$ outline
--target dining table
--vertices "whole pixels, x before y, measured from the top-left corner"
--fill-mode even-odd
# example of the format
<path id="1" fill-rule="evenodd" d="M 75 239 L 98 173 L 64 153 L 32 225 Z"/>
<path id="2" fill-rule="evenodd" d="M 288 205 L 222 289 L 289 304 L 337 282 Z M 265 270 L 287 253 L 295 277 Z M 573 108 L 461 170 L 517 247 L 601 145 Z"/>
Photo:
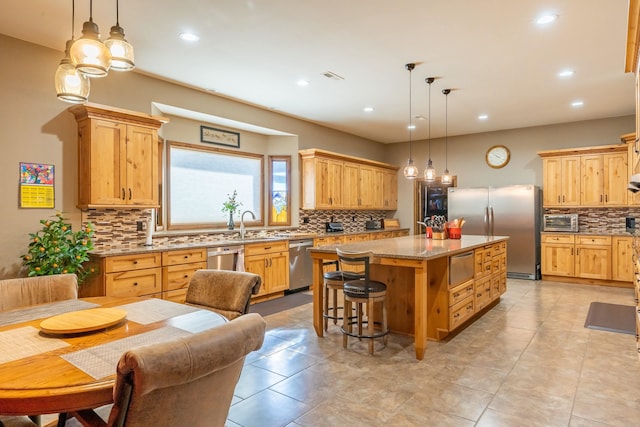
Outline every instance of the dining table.
<path id="1" fill-rule="evenodd" d="M 219 326 L 228 321 L 225 317 L 212 311 L 151 297 L 94 297 L 54 302 L 0 312 L 0 415 L 32 415 L 64 413 L 93 408 L 112 403 L 117 364 L 122 354 L 132 348 L 173 340 Z"/>

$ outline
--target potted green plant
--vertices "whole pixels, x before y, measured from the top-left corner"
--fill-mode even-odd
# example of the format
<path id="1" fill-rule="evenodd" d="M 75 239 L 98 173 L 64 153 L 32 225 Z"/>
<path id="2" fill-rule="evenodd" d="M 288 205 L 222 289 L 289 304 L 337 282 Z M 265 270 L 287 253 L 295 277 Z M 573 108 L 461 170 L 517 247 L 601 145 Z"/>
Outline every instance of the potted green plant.
<path id="1" fill-rule="evenodd" d="M 23 263 L 29 270 L 28 276 L 37 276 L 57 274 L 73 273 L 77 275 L 79 284 L 81 284 L 87 276 L 94 272 L 94 269 L 84 269 L 84 263 L 89 260 L 88 252 L 93 249 L 93 239 L 94 231 L 90 222 L 77 232 L 73 232 L 71 226 L 61 212 L 57 212 L 53 220 L 47 219 L 40 220 L 43 229 L 29 235 L 30 239 L 28 253 L 22 255 Z"/>
<path id="2" fill-rule="evenodd" d="M 222 212 L 229 212 L 229 219 L 227 225 L 229 230 L 233 230 L 235 225 L 234 223 L 233 216 L 237 211 L 238 213 L 241 206 L 242 206 L 242 202 L 237 201 L 237 192 L 235 189 L 232 195 L 227 194 L 228 199 L 223 204 Z"/>

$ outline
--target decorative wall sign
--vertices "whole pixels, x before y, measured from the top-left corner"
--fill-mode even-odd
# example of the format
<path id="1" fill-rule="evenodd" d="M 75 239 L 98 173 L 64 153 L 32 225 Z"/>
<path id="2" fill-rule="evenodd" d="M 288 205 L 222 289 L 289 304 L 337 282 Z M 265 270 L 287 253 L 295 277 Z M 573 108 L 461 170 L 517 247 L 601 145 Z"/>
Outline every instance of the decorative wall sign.
<path id="1" fill-rule="evenodd" d="M 54 208 L 55 204 L 54 177 L 54 165 L 31 163 L 24 163 L 20 162 L 20 208 Z"/>
<path id="2" fill-rule="evenodd" d="M 240 133 L 204 126 L 200 126 L 200 138 L 201 142 L 209 143 L 231 147 L 240 148 Z"/>

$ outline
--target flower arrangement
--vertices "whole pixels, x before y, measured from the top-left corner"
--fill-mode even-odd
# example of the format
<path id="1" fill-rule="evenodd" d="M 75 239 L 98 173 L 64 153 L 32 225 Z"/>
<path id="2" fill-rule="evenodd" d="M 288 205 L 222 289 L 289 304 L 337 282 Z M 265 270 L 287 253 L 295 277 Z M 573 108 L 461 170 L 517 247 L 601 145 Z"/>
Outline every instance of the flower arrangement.
<path id="1" fill-rule="evenodd" d="M 93 269 L 86 270 L 83 265 L 89 258 L 88 252 L 93 248 L 92 240 L 94 231 L 90 222 L 80 230 L 74 233 L 61 212 L 57 212 L 54 220 L 40 220 L 43 230 L 29 234 L 30 240 L 28 254 L 22 255 L 23 263 L 29 270 L 28 276 L 37 276 L 57 274 L 73 273 L 77 275 L 80 285 L 87 276 L 93 273 Z"/>
<path id="2" fill-rule="evenodd" d="M 223 212 L 229 212 L 231 216 L 232 215 L 237 212 L 239 212 L 239 208 L 242 206 L 242 202 L 237 201 L 237 192 L 235 189 L 233 193 L 231 196 L 227 193 L 228 200 L 223 203 L 222 213 Z"/>

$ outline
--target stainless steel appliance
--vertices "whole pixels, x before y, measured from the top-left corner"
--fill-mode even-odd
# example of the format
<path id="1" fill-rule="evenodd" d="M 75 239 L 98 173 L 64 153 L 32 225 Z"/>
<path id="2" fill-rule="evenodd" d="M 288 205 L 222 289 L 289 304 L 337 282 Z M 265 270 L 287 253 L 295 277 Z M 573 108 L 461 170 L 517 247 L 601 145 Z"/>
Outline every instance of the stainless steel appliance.
<path id="1" fill-rule="evenodd" d="M 240 245 L 236 246 L 225 246 L 208 248 L 207 259 L 207 269 L 238 271 L 243 271 L 244 269 L 242 264 L 243 262 L 242 256 L 243 250 L 243 246 Z"/>
<path id="2" fill-rule="evenodd" d="M 448 220 L 464 217 L 466 222 L 462 230 L 462 235 L 497 235 L 510 237 L 507 246 L 507 277 L 531 279 L 535 280 L 540 278 L 540 191 L 538 187 L 531 185 L 515 185 L 502 187 L 448 188 Z"/>
<path id="3" fill-rule="evenodd" d="M 473 278 L 474 276 L 474 251 L 470 251 L 460 254 L 451 256 L 449 259 L 449 286 L 453 287 Z"/>
<path id="4" fill-rule="evenodd" d="M 543 231 L 566 232 L 578 232 L 579 228 L 578 223 L 578 214 L 545 214 L 543 217 Z"/>
<path id="5" fill-rule="evenodd" d="M 299 240 L 289 240 L 289 263 L 290 271 L 289 282 L 290 284 L 289 291 L 298 291 L 309 287 L 312 283 L 312 262 L 310 254 L 307 249 L 313 246 L 313 239 L 301 239 Z"/>
<path id="6" fill-rule="evenodd" d="M 454 185 L 452 184 L 444 184 L 437 182 L 416 181 L 416 186 L 417 196 L 419 199 L 419 210 L 415 213 L 417 214 L 416 221 L 425 221 L 433 216 L 446 216 L 448 212 L 448 189 Z"/>

